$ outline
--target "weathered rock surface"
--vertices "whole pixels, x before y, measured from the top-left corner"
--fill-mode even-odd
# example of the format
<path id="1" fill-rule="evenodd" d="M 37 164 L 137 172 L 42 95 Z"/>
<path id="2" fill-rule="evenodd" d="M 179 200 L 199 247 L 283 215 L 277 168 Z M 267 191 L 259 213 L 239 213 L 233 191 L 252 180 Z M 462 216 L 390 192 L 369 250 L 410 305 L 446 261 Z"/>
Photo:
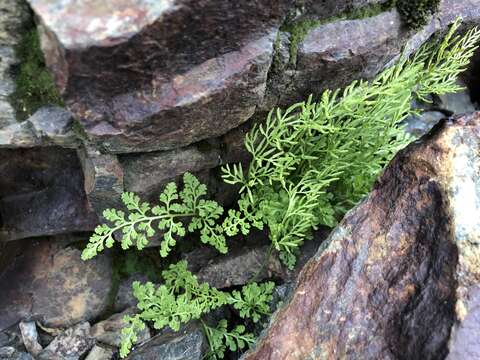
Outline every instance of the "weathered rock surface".
<path id="1" fill-rule="evenodd" d="M 105 311 L 109 302 L 108 297 L 112 281 L 111 261 L 109 256 L 103 254 L 88 262 L 81 261 L 80 250 L 69 247 L 65 248 L 59 243 L 52 240 L 34 241 L 28 239 L 29 243 L 23 251 L 0 276 L 0 288 L 2 292 L 0 299 L 0 329 L 4 329 L 24 319 L 37 319 L 43 324 L 49 327 L 66 327 L 85 320 L 89 320 L 97 317 Z"/>
<path id="2" fill-rule="evenodd" d="M 74 327 L 68 329 L 57 337 L 39 354 L 38 359 L 41 360 L 78 360 L 89 350 L 94 346 L 94 340 L 90 335 L 90 325 L 88 322 L 84 322 L 74 326 Z"/>
<path id="3" fill-rule="evenodd" d="M 201 328 L 198 323 L 191 323 L 179 330 L 179 332 L 174 332 L 167 329 L 144 345 L 133 351 L 127 358 L 129 360 L 155 360 L 159 359 L 172 360 L 199 360 L 203 359 L 206 353 L 207 346 L 207 341 Z"/>
<path id="4" fill-rule="evenodd" d="M 68 150 L 54 147 L 27 149 L 0 149 L 0 215 L 0 240 L 13 240 L 22 238 L 92 230 L 97 222 L 97 216 L 89 209 L 83 186 L 83 176 L 78 158 L 73 150 Z"/>
<path id="5" fill-rule="evenodd" d="M 134 192 L 150 199 L 157 199 L 165 184 L 168 182 L 176 180 L 187 171 L 193 173 L 204 170 L 208 170 L 219 165 L 221 161 L 220 152 L 218 148 L 205 144 L 205 148 L 198 146 L 191 146 L 175 150 L 159 152 L 154 152 L 138 155 L 134 154 L 121 156 L 120 161 L 124 170 L 124 178 L 125 190 Z"/>
<path id="6" fill-rule="evenodd" d="M 268 0 L 236 3 L 222 0 L 202 1 L 189 0 L 160 2 L 125 0 L 106 5 L 102 1 L 88 2 L 64 1 L 60 7 L 46 0 L 30 0 L 29 2 L 43 25 L 42 45 L 48 66 L 53 70 L 57 84 L 65 95 L 68 106 L 84 125 L 89 137 L 102 142 L 102 146 L 110 152 L 136 152 L 169 149 L 186 145 L 210 137 L 221 135 L 245 121 L 250 117 L 263 97 L 268 69 L 271 61 L 276 30 L 285 14 L 289 0 L 276 1 Z"/>
<path id="7" fill-rule="evenodd" d="M 128 308 L 136 306 L 138 301 L 133 294 L 132 285 L 134 281 L 138 281 L 142 283 L 149 281 L 148 276 L 144 274 L 139 273 L 135 273 L 120 282 L 114 303 L 114 311 L 119 312 L 126 310 Z"/>
<path id="8" fill-rule="evenodd" d="M 107 208 L 122 208 L 121 195 L 124 190 L 124 171 L 116 155 L 108 154 L 104 154 L 86 144 L 86 146 L 78 150 L 78 155 L 81 163 L 84 176 L 84 191 L 91 209 L 93 209 L 99 218 L 102 218 L 103 211 Z"/>
<path id="9" fill-rule="evenodd" d="M 435 33 L 444 31 L 459 15 L 468 26 L 480 24 L 480 12 L 477 1 L 465 0 L 442 0 L 439 10 L 431 22 L 417 32 L 407 29 L 402 22 L 396 8 L 375 16 L 352 20 L 335 21 L 312 28 L 298 46 L 296 63 L 287 70 L 280 69 L 280 74 L 275 74 L 276 78 L 274 82 L 269 84 L 266 97 L 265 111 L 276 105 L 288 106 L 294 102 L 305 100 L 311 93 L 317 96 L 326 89 L 342 88 L 357 79 L 371 79 L 385 67 L 397 59 L 404 46 L 408 54 L 417 49 Z M 283 40 L 280 44 L 288 44 L 288 40 Z"/>
<path id="10" fill-rule="evenodd" d="M 0 359 L 5 360 L 34 360 L 34 358 L 29 354 L 21 351 L 17 351 L 15 348 L 11 347 L 3 347 L 1 348 L 0 349 Z"/>
<path id="11" fill-rule="evenodd" d="M 42 351 L 42 347 L 39 342 L 38 332 L 37 331 L 35 322 L 31 321 L 27 322 L 19 322 L 19 327 L 21 332 L 23 343 L 27 351 L 34 356 L 36 356 Z"/>
<path id="12" fill-rule="evenodd" d="M 80 142 L 73 130 L 73 119 L 71 114 L 66 110 L 57 106 L 44 106 L 39 109 L 30 117 L 22 122 L 17 122 L 5 127 L 0 128 L 0 148 L 28 148 L 42 146 L 58 146 L 66 148 L 79 148 Z"/>
<path id="13" fill-rule="evenodd" d="M 121 313 L 115 314 L 107 319 L 100 322 L 92 326 L 90 334 L 96 341 L 115 347 L 119 347 L 121 342 L 121 332 L 123 328 L 127 325 L 123 320 L 124 316 L 128 315 L 132 315 L 136 313 L 136 308 L 129 308 Z M 149 340 L 151 336 L 150 331 L 147 326 L 144 330 L 137 335 L 138 338 L 136 344 L 141 343 Z"/>
<path id="14" fill-rule="evenodd" d="M 89 353 L 85 360 L 109 360 L 113 358 L 114 351 L 108 348 L 101 347 L 97 345 L 95 345 Z"/>
<path id="15" fill-rule="evenodd" d="M 267 278 L 285 276 L 285 272 L 278 258 L 269 254 L 269 245 L 253 248 L 246 248 L 235 253 L 230 251 L 228 255 L 222 257 L 201 268 L 196 275 L 200 282 L 206 282 L 211 286 L 221 289 L 233 286 L 243 285 L 255 278 L 257 282 Z"/>
<path id="16" fill-rule="evenodd" d="M 398 154 L 377 182 L 372 193 L 360 204 L 349 212 L 314 258 L 304 267 L 288 304 L 274 316 L 270 327 L 253 352 L 246 355 L 244 359 L 328 359 L 332 358 L 405 359 L 442 359 L 451 351 L 450 358 L 468 358 L 479 351 L 478 342 L 473 341 L 479 328 L 477 317 L 478 288 L 480 283 L 479 207 L 480 199 L 479 171 L 480 167 L 480 112 L 438 125 L 433 132 Z"/>

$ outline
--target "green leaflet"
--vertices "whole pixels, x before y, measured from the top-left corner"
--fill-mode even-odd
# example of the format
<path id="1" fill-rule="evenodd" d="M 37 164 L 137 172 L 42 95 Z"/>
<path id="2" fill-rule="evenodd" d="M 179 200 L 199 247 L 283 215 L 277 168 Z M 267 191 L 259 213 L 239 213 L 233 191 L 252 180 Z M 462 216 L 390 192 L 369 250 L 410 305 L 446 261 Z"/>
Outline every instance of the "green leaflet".
<path id="1" fill-rule="evenodd" d="M 133 292 L 138 302 L 137 306 L 140 312 L 134 317 L 127 316 L 123 319 L 129 324 L 122 332 L 121 356 L 126 356 L 137 339 L 137 333 L 145 327 L 144 321 L 152 322 L 155 329 L 160 330 L 167 326 L 177 332 L 183 324 L 191 320 L 199 319 L 205 314 L 224 305 L 230 304 L 237 310 L 242 318 L 251 318 L 254 322 L 258 322 L 262 316 L 270 314 L 269 302 L 271 302 L 274 283 L 270 282 L 261 284 L 253 283 L 245 285 L 241 291 L 225 292 L 216 289 L 205 283 L 199 284 L 197 278 L 188 270 L 186 261 L 180 261 L 161 273 L 165 283 L 156 287 L 151 281 L 144 284 L 133 282 Z M 213 354 L 220 358 L 226 348 L 243 348 L 245 343 L 252 344 L 254 337 L 250 334 L 244 334 L 245 328 L 242 326 L 238 326 L 228 333 L 226 320 L 222 320 L 217 328 L 211 328 L 204 324 L 204 328 L 211 344 Z"/>
<path id="2" fill-rule="evenodd" d="M 296 253 L 304 241 L 311 238 L 313 230 L 319 225 L 334 226 L 338 220 L 371 189 L 372 184 L 383 168 L 399 150 L 408 144 L 410 140 L 400 125 L 403 120 L 414 112 L 411 107 L 412 100 L 416 98 L 426 102 L 429 95 L 459 91 L 455 76 L 465 69 L 477 46 L 480 35 L 478 29 L 472 29 L 462 37 L 454 34 L 461 23 L 457 20 L 443 40 L 423 47 L 411 59 L 401 58 L 396 65 L 385 70 L 372 81 L 355 81 L 343 90 L 325 91 L 318 102 L 314 102 L 312 96 L 305 102 L 298 103 L 283 111 L 279 109 L 270 112 L 264 124 L 255 126 L 246 136 L 245 146 L 253 159 L 245 171 L 240 164 L 223 166 L 223 178 L 226 183 L 239 185 L 241 197 L 238 203 L 238 210 L 229 212 L 224 224 L 227 235 L 232 236 L 240 232 L 247 234 L 252 226 L 260 228 L 267 224 L 271 241 L 284 263 L 290 268 L 294 266 Z"/>
<path id="3" fill-rule="evenodd" d="M 230 331 L 228 329 L 228 325 L 227 320 L 223 319 L 218 322 L 217 327 L 210 327 L 202 321 L 202 325 L 209 344 L 210 350 L 206 357 L 213 360 L 219 359 L 223 359 L 227 349 L 234 352 L 238 350 L 243 350 L 246 346 L 250 346 L 255 342 L 255 338 L 253 334 L 245 332 L 245 327 L 242 325 L 238 325 Z"/>
<path id="4" fill-rule="evenodd" d="M 152 206 L 145 202 L 141 202 L 139 197 L 133 193 L 127 192 L 122 195 L 122 200 L 128 211 L 128 215 L 121 210 L 111 209 L 106 209 L 103 214 L 110 224 L 98 225 L 82 253 L 82 259 L 86 260 L 94 257 L 106 247 L 111 248 L 115 241 L 114 237 L 115 233 L 121 233 L 121 245 L 124 250 L 134 246 L 141 251 L 156 233 L 157 229 L 163 231 L 163 238 L 160 248 L 161 257 L 166 257 L 175 245 L 178 238 L 184 237 L 187 232 L 200 231 L 201 241 L 214 247 L 221 253 L 227 253 L 227 248 L 222 226 L 216 223 L 223 213 L 223 208 L 214 201 L 202 198 L 208 193 L 205 185 L 200 183 L 196 177 L 189 173 L 185 173 L 183 179 L 184 184 L 183 190 L 178 193 L 176 183 L 168 183 L 159 197 L 159 205 Z M 181 220 L 190 220 L 186 229 Z"/>

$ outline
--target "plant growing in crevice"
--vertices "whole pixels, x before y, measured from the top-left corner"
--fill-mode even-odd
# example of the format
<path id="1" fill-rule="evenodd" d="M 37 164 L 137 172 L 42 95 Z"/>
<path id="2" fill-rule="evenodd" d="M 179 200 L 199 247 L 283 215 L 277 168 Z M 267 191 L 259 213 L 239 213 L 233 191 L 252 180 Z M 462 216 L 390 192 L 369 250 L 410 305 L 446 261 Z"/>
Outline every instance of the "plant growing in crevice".
<path id="1" fill-rule="evenodd" d="M 124 211 L 115 209 L 106 209 L 102 214 L 112 225 L 104 224 L 97 226 L 86 247 L 82 253 L 82 259 L 86 260 L 92 258 L 107 247 L 112 247 L 115 241 L 115 234 L 121 234 L 121 245 L 124 250 L 134 246 L 140 251 L 147 246 L 151 238 L 157 233 L 157 229 L 163 232 L 163 238 L 160 245 L 160 255 L 165 258 L 175 245 L 178 238 L 184 237 L 187 232 L 199 231 L 201 241 L 214 247 L 221 253 L 228 252 L 222 226 L 216 223 L 223 213 L 223 209 L 216 201 L 203 199 L 207 193 L 206 185 L 200 183 L 196 177 L 189 173 L 185 173 L 183 177 L 184 186 L 182 191 L 178 192 L 176 184 L 172 182 L 167 185 L 159 197 L 159 205 L 152 206 L 145 202 L 141 202 L 138 196 L 130 192 L 125 192 L 122 196 L 122 200 L 128 211 L 128 216 Z M 188 226 L 185 226 L 182 220 L 189 221 Z"/>
<path id="2" fill-rule="evenodd" d="M 270 282 L 261 284 L 251 283 L 243 286 L 241 291 L 224 292 L 212 287 L 205 283 L 200 284 L 195 276 L 187 270 L 187 261 L 180 261 L 162 272 L 164 283 L 157 287 L 151 281 L 141 285 L 138 281 L 133 283 L 133 292 L 138 302 L 139 313 L 133 316 L 126 316 L 125 321 L 130 325 L 122 330 L 122 340 L 120 352 L 122 357 L 126 356 L 137 339 L 137 333 L 145 328 L 145 322 L 151 322 L 156 330 L 160 330 L 167 326 L 177 332 L 183 324 L 191 320 L 199 319 L 204 315 L 224 305 L 230 305 L 237 310 L 241 318 L 249 318 L 254 322 L 258 322 L 262 316 L 270 314 L 269 302 L 271 301 L 274 283 Z M 230 350 L 241 349 L 247 344 L 253 343 L 254 335 L 245 332 L 245 327 L 240 325 L 229 331 L 226 320 L 221 320 L 216 327 L 211 327 L 202 321 L 202 325 L 211 347 L 210 358 L 222 358 L 227 346 Z"/>
<path id="3" fill-rule="evenodd" d="M 410 106 L 414 98 L 428 103 L 430 94 L 442 94 L 461 90 L 455 81 L 458 74 L 465 69 L 476 48 L 480 33 L 477 29 L 470 30 L 464 36 L 454 35 L 461 23 L 457 20 L 443 39 L 426 45 L 410 58 L 401 57 L 395 65 L 385 70 L 371 81 L 355 81 L 343 90 L 325 91 L 317 102 L 312 97 L 283 111 L 279 109 L 270 112 L 264 124 L 255 126 L 246 136 L 245 145 L 253 160 L 246 169 L 240 164 L 223 167 L 223 181 L 240 187 L 240 196 L 237 208 L 229 210 L 221 225 L 223 210 L 216 202 L 204 199 L 208 189 L 191 174 L 185 174 L 183 190 L 178 193 L 175 183 L 168 184 L 160 196 L 160 205 L 152 206 L 143 202 L 133 193 L 125 193 L 122 199 L 129 213 L 114 209 L 105 209 L 104 216 L 111 223 L 98 226 L 82 254 L 83 259 L 90 259 L 105 248 L 113 246 L 117 234 L 124 249 L 135 246 L 141 251 L 158 230 L 164 233 L 160 248 L 160 256 L 167 257 L 177 240 L 188 232 L 199 231 L 203 242 L 211 245 L 222 253 L 227 253 L 226 236 L 247 235 L 253 227 L 260 229 L 267 228 L 272 245 L 286 265 L 291 268 L 295 263 L 297 251 L 304 241 L 310 239 L 314 230 L 321 225 L 334 226 L 340 217 L 369 191 L 375 179 L 392 157 L 411 140 L 400 125 L 409 116 L 418 112 Z M 184 324 L 224 305 L 230 305 L 239 312 L 239 316 L 256 322 L 268 312 L 274 283 L 244 285 L 241 291 L 225 292 L 200 283 L 188 270 L 186 262 L 181 262 L 162 272 L 164 283 L 160 285 L 134 283 L 133 288 L 140 312 L 126 319 L 129 325 L 123 332 L 121 355 L 125 356 L 137 339 L 137 334 L 149 321 L 157 331 L 167 326 L 176 331 Z M 252 343 L 254 339 L 241 324 L 229 330 L 227 320 L 222 320 L 215 327 L 202 323 L 211 348 L 209 356 L 214 359 L 223 357 L 227 349 L 234 351 Z"/>
<path id="4" fill-rule="evenodd" d="M 318 102 L 314 102 L 311 97 L 305 102 L 296 104 L 284 111 L 278 109 L 269 113 L 265 124 L 254 126 L 245 139 L 246 150 L 251 154 L 252 160 L 247 170 L 243 169 L 241 164 L 223 167 L 223 177 L 226 183 L 240 186 L 241 197 L 238 202 L 238 210 L 230 209 L 224 225 L 227 235 L 248 234 L 252 226 L 261 229 L 266 225 L 273 245 L 288 268 L 293 267 L 299 246 L 312 236 L 312 231 L 320 225 L 333 226 L 340 217 L 369 191 L 376 177 L 396 153 L 410 141 L 400 123 L 416 111 L 410 106 L 414 98 L 426 101 L 429 94 L 443 94 L 461 89 L 455 82 L 456 77 L 467 65 L 476 48 L 480 34 L 477 29 L 471 29 L 463 38 L 455 34 L 461 22 L 457 21 L 442 41 L 424 46 L 411 59 L 401 58 L 396 65 L 384 71 L 372 81 L 355 81 L 343 91 L 325 91 Z"/>

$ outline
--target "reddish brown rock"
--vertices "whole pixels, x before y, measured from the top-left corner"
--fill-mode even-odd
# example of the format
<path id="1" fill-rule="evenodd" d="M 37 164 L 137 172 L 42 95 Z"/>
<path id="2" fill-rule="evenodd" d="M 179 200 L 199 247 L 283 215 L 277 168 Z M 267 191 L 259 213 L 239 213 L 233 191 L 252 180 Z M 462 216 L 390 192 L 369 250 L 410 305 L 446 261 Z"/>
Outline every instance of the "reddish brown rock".
<path id="1" fill-rule="evenodd" d="M 54 239 L 27 240 L 22 250 L 15 258 L 11 259 L 11 263 L 0 275 L 0 330 L 5 329 L 22 320 L 37 320 L 46 327 L 64 328 L 82 321 L 95 319 L 105 312 L 110 302 L 109 298 L 112 281 L 111 257 L 107 254 L 103 254 L 88 262 L 81 261 L 81 251 L 72 247 L 65 247 L 65 242 Z"/>
<path id="2" fill-rule="evenodd" d="M 58 87 L 62 90 L 70 109 L 80 120 L 91 138 L 101 143 L 109 152 L 122 153 L 161 150 L 184 146 L 199 140 L 224 134 L 248 119 L 263 98 L 268 70 L 271 60 L 276 32 L 291 0 L 230 1 L 218 0 L 182 0 L 172 1 L 123 0 L 114 2 L 62 0 L 61 4 L 45 0 L 28 0 L 42 25 L 42 45 L 48 66 L 53 70 Z"/>
<path id="3" fill-rule="evenodd" d="M 314 258 L 302 270 L 293 293 L 286 306 L 275 315 L 267 332 L 259 342 L 255 350 L 243 357 L 248 360 L 289 359 L 443 359 L 451 350 L 451 359 L 474 359 L 464 355 L 479 353 L 478 341 L 472 341 L 480 326 L 474 319 L 478 318 L 478 287 L 480 283 L 480 155 L 480 112 L 451 121 L 445 121 L 420 141 L 412 144 L 397 155 L 377 182 L 372 193 L 346 216 Z"/>

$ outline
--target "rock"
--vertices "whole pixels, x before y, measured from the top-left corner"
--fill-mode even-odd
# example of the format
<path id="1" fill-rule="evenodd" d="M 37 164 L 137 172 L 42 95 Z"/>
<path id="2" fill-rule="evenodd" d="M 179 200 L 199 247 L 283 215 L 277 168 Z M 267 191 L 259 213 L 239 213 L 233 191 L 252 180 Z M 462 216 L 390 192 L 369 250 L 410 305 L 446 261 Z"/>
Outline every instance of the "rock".
<path id="1" fill-rule="evenodd" d="M 320 94 L 323 90 L 339 88 L 346 86 L 353 80 L 363 78 L 370 79 L 380 72 L 386 64 L 398 55 L 405 40 L 406 35 L 402 29 L 402 24 L 396 9 L 363 19 L 338 21 L 319 26 L 309 31 L 302 43 L 299 44 L 294 85 L 298 94 L 298 100 L 303 99 L 311 93 Z M 285 94 L 289 96 L 282 103 L 291 103 L 291 94 Z"/>
<path id="2" fill-rule="evenodd" d="M 296 63 L 272 77 L 266 95 L 267 100 L 263 110 L 268 110 L 274 106 L 278 105 L 286 107 L 297 101 L 303 101 L 312 93 L 316 98 L 325 90 L 345 87 L 354 80 L 363 79 L 371 79 L 387 66 L 397 60 L 402 50 L 409 54 L 416 50 L 435 33 L 443 33 L 456 18 L 460 16 L 468 26 L 480 24 L 480 10 L 469 0 L 443 0 L 437 13 L 430 23 L 416 32 L 408 29 L 404 26 L 396 9 L 384 12 L 374 16 L 351 20 L 343 20 L 320 24 L 309 30 L 304 38 L 298 45 Z M 285 40 L 280 39 L 279 46 L 284 48 Z M 347 2 L 335 2 L 340 6 L 344 6 Z M 323 8 L 326 3 L 320 2 L 318 6 Z"/>
<path id="3" fill-rule="evenodd" d="M 452 360 L 475 359 L 480 358 L 480 344 L 477 342 L 480 335 L 480 287 L 477 286 L 473 288 L 469 295 L 468 302 L 466 308 L 469 309 L 462 322 L 452 333 L 449 345 L 449 353 L 447 357 L 448 360 Z"/>
<path id="4" fill-rule="evenodd" d="M 119 312 L 123 311 L 128 308 L 137 306 L 137 299 L 133 296 L 132 285 L 134 281 L 138 281 L 142 283 L 149 281 L 148 276 L 140 273 L 136 273 L 121 281 L 118 288 L 117 294 L 115 298 L 114 305 L 114 311 Z"/>
<path id="5" fill-rule="evenodd" d="M 35 322 L 20 322 L 19 325 L 24 345 L 26 349 L 31 355 L 36 356 L 42 351 L 42 347 L 39 342 L 39 339 L 36 327 Z"/>
<path id="6" fill-rule="evenodd" d="M 24 121 L 0 128 L 0 148 L 26 148 L 40 146 L 59 146 L 65 148 L 79 148 L 79 140 L 73 130 L 73 119 L 70 113 L 61 107 L 55 106 L 44 106 L 39 109 L 30 117 Z"/>
<path id="7" fill-rule="evenodd" d="M 316 252 L 319 246 L 328 236 L 329 230 L 326 228 L 317 232 L 312 240 L 307 241 L 301 246 L 297 259 L 297 263 L 294 269 L 290 271 L 282 265 L 277 255 L 274 251 L 270 252 L 271 244 L 266 245 L 254 244 L 245 242 L 245 239 L 241 239 L 241 243 L 232 244 L 227 255 L 219 255 L 210 251 L 206 253 L 203 247 L 193 251 L 185 255 L 184 258 L 188 262 L 190 271 L 195 272 L 197 277 L 200 282 L 207 282 L 209 285 L 220 289 L 235 286 L 243 285 L 253 280 L 257 282 L 272 278 L 281 279 L 286 282 L 291 282 L 297 277 L 300 270 Z"/>
<path id="8" fill-rule="evenodd" d="M 15 54 L 15 48 L 21 41 L 22 30 L 26 24 L 32 19 L 27 4 L 22 0 L 12 0 L 10 1 L 3 1 L 0 5 L 0 130 L 5 127 L 16 123 L 16 119 L 15 110 L 10 100 L 10 96 L 15 92 L 15 81 L 13 75 L 13 69 L 18 63 L 18 59 Z"/>
<path id="9" fill-rule="evenodd" d="M 90 325 L 88 322 L 84 322 L 74 326 L 74 327 L 68 329 L 63 333 L 56 337 L 38 356 L 38 360 L 78 360 L 88 351 L 92 348 L 95 342 L 90 335 Z"/>
<path id="10" fill-rule="evenodd" d="M 480 165 L 480 112 L 450 121 L 445 121 L 421 140 L 413 143 L 395 157 L 375 185 L 371 194 L 355 208 L 348 213 L 316 255 L 309 261 L 300 274 L 293 293 L 286 306 L 276 313 L 268 329 L 254 351 L 246 355 L 244 359 L 362 358 L 375 359 L 441 359 L 447 356 L 450 344 L 452 357 L 464 350 L 463 354 L 474 354 L 478 349 L 477 343 L 472 343 L 479 326 L 474 320 L 478 311 L 477 303 L 480 278 L 478 233 L 480 229 L 479 207 L 480 201 L 479 169 Z M 465 331 L 469 332 L 469 337 L 460 335 Z M 474 349 L 468 350 L 463 347 L 473 345 Z"/>
<path id="11" fill-rule="evenodd" d="M 438 111 L 425 111 L 418 116 L 416 115 L 409 116 L 404 122 L 406 132 L 415 137 L 418 138 L 426 134 L 439 122 L 447 116 L 443 113 Z"/>
<path id="12" fill-rule="evenodd" d="M 3 347 L 1 348 L 0 349 L 0 359 L 3 360 L 34 360 L 34 358 L 29 354 L 24 352 L 18 351 L 15 348 L 11 347 Z"/>
<path id="13" fill-rule="evenodd" d="M 180 329 L 178 333 L 170 330 L 166 330 L 153 338 L 145 344 L 131 352 L 127 359 L 130 360 L 155 360 L 159 359 L 168 360 L 201 360 L 204 358 L 208 344 L 202 329 L 198 323 L 190 323 Z"/>
<path id="14" fill-rule="evenodd" d="M 97 217 L 89 208 L 83 186 L 83 175 L 75 151 L 51 147 L 29 149 L 0 149 L 0 212 L 0 240 L 13 240 L 31 237 L 93 230 L 97 222 Z"/>
<path id="15" fill-rule="evenodd" d="M 11 358 L 16 352 L 15 348 L 11 347 L 4 347 L 0 348 L 0 359 L 7 358 Z"/>
<path id="16" fill-rule="evenodd" d="M 285 276 L 283 268 L 277 257 L 269 255 L 269 245 L 264 246 L 255 248 L 244 248 L 242 251 L 236 252 L 229 251 L 227 255 L 218 258 L 200 269 L 196 275 L 200 283 L 206 282 L 211 286 L 221 289 L 233 286 L 243 285 L 255 278 L 257 282 L 268 278 Z"/>
<path id="17" fill-rule="evenodd" d="M 118 159 L 115 155 L 108 154 L 104 154 L 88 145 L 77 152 L 81 162 L 84 175 L 84 187 L 90 207 L 95 211 L 99 218 L 103 218 L 102 213 L 107 208 L 122 208 L 121 196 L 124 190 L 124 174 L 123 169 Z"/>
<path id="18" fill-rule="evenodd" d="M 191 146 L 175 150 L 168 151 L 126 155 L 119 157 L 124 170 L 124 174 L 125 190 L 134 192 L 145 198 L 152 200 L 157 200 L 160 193 L 163 189 L 167 182 L 174 181 L 180 178 L 186 172 L 196 172 L 213 168 L 219 165 L 221 161 L 219 149 L 206 143 L 203 149 L 201 146 Z"/>
<path id="19" fill-rule="evenodd" d="M 47 0 L 28 0 L 42 25 L 42 44 L 47 64 L 55 75 L 56 83 L 63 93 L 68 106 L 84 126 L 89 137 L 101 143 L 107 151 L 112 153 L 141 152 L 170 149 L 188 145 L 203 139 L 224 134 L 248 119 L 262 100 L 276 32 L 291 0 L 266 0 L 236 3 L 214 0 L 201 2 L 188 0 L 161 2 L 127 0 L 106 6 L 99 0 L 87 4 L 68 0 L 59 7 Z"/>
<path id="20" fill-rule="evenodd" d="M 136 308 L 129 308 L 121 313 L 115 314 L 110 317 L 109 318 L 94 325 L 91 330 L 91 336 L 99 342 L 115 347 L 119 347 L 121 342 L 121 332 L 123 328 L 127 325 L 123 320 L 124 316 L 128 315 L 132 315 L 136 313 Z M 142 343 L 147 341 L 151 338 L 150 331 L 147 326 L 145 330 L 138 334 L 138 339 L 136 343 Z"/>
<path id="21" fill-rule="evenodd" d="M 465 90 L 454 93 L 450 93 L 439 96 L 440 100 L 440 106 L 444 109 L 450 111 L 455 114 L 460 115 L 472 112 L 476 110 L 473 104 L 469 94 L 468 90 Z M 466 86 L 462 83 L 459 83 L 460 86 Z"/>
<path id="22" fill-rule="evenodd" d="M 0 276 L 0 287 L 2 291 L 0 298 L 0 329 L 4 329 L 24 319 L 35 318 L 47 327 L 66 327 L 82 321 L 96 318 L 106 310 L 109 304 L 109 294 L 112 283 L 111 257 L 104 253 L 87 262 L 82 261 L 80 257 L 80 250 L 64 246 L 52 240 L 35 241 L 29 240 L 28 244 L 23 251 Z"/>
<path id="23" fill-rule="evenodd" d="M 104 348 L 97 345 L 95 345 L 92 349 L 88 355 L 85 360 L 109 360 L 113 358 L 114 351 L 110 349 Z"/>
<path id="24" fill-rule="evenodd" d="M 371 5 L 385 3 L 389 0 L 346 0 L 342 1 L 330 0 L 325 0 L 320 2 L 313 0 L 305 0 L 304 3 L 304 7 L 306 11 L 306 15 L 314 14 L 321 19 L 334 16 L 343 13 L 358 9 Z"/>

